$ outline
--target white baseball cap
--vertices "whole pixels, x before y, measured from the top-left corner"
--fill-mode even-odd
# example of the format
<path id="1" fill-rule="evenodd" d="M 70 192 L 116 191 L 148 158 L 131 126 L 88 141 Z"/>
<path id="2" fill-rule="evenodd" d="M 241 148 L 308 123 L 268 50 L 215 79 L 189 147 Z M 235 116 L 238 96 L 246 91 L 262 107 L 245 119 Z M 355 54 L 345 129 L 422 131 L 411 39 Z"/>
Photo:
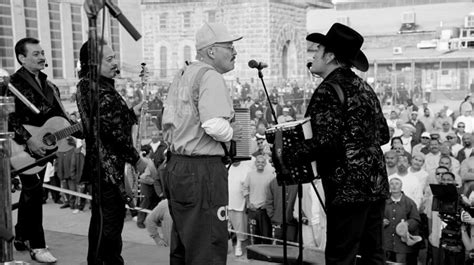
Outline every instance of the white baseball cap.
<path id="1" fill-rule="evenodd" d="M 227 29 L 225 25 L 217 23 L 205 23 L 196 33 L 196 51 L 216 43 L 220 43 L 231 42 L 239 40 L 243 38 L 242 36 L 231 36 Z"/>

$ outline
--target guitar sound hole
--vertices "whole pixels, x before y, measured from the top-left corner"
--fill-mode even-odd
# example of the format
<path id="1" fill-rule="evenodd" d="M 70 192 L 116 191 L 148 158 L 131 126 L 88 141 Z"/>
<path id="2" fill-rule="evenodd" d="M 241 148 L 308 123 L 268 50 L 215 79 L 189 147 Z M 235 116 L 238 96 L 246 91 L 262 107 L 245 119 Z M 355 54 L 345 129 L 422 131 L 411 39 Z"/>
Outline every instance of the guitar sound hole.
<path id="1" fill-rule="evenodd" d="M 56 145 L 56 138 L 53 134 L 49 133 L 45 135 L 43 139 L 43 143 L 48 146 L 52 146 Z"/>

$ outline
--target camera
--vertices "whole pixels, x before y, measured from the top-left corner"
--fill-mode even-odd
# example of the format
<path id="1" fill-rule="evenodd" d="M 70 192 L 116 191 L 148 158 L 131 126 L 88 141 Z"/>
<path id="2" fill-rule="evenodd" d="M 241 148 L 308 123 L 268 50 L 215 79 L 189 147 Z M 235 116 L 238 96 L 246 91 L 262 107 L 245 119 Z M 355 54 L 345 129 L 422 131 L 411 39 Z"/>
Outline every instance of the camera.
<path id="1" fill-rule="evenodd" d="M 462 240 L 461 227 L 462 223 L 461 218 L 461 212 L 463 209 L 459 203 L 460 197 L 454 184 L 443 185 L 439 184 L 430 184 L 433 195 L 433 203 L 432 210 L 439 212 L 440 219 L 447 224 L 445 228 L 443 228 L 441 232 L 440 247 L 448 251 L 457 253 L 464 251 L 464 246 Z M 472 212 L 469 208 L 467 212 Z"/>

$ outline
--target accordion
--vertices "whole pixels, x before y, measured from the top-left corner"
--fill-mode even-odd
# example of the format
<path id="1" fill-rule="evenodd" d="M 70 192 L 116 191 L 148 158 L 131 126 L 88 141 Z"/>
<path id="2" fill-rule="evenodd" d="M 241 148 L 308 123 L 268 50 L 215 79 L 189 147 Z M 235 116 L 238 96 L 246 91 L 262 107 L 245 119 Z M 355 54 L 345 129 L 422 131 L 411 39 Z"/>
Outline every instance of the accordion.
<path id="1" fill-rule="evenodd" d="M 303 142 L 304 140 L 312 138 L 312 131 L 309 117 L 302 120 L 278 124 L 266 130 L 266 138 L 272 149 L 272 159 L 277 175 L 277 181 L 279 185 L 285 184 L 286 185 L 295 185 L 301 183 L 308 183 L 314 180 L 317 175 L 315 162 L 303 162 L 290 165 L 282 159 L 282 153 L 289 152 L 288 148 L 297 143 Z"/>
<path id="2" fill-rule="evenodd" d="M 238 161 L 249 160 L 251 159 L 250 146 L 250 136 L 251 132 L 250 125 L 250 112 L 248 108 L 234 108 L 235 113 L 234 118 L 234 122 L 238 122 L 241 127 L 241 132 L 242 138 L 236 141 L 232 140 L 231 143 L 229 152 L 231 157 L 234 162 Z"/>

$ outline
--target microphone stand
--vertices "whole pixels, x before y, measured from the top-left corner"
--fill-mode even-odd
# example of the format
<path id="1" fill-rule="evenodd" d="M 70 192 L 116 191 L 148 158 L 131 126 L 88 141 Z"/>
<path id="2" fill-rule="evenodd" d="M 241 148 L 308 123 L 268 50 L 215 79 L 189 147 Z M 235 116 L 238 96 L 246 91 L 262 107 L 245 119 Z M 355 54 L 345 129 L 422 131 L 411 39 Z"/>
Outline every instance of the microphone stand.
<path id="1" fill-rule="evenodd" d="M 288 264 L 287 241 L 287 234 L 286 211 L 286 185 L 283 181 L 281 186 L 282 190 L 282 225 L 283 247 L 283 261 L 284 265 Z M 263 77 L 262 69 L 258 67 L 258 76 L 262 83 L 271 112 L 275 122 L 275 124 L 278 124 L 276 113 L 274 109 L 267 90 Z M 299 239 L 300 242 L 299 249 L 301 249 L 300 253 L 302 253 L 302 238 L 300 235 Z M 299 206 L 301 211 L 301 203 L 299 200 Z M 299 232 L 301 236 L 302 227 Z M 300 220 L 301 218 L 301 212 L 300 214 Z M 298 192 L 299 194 L 299 189 Z"/>

